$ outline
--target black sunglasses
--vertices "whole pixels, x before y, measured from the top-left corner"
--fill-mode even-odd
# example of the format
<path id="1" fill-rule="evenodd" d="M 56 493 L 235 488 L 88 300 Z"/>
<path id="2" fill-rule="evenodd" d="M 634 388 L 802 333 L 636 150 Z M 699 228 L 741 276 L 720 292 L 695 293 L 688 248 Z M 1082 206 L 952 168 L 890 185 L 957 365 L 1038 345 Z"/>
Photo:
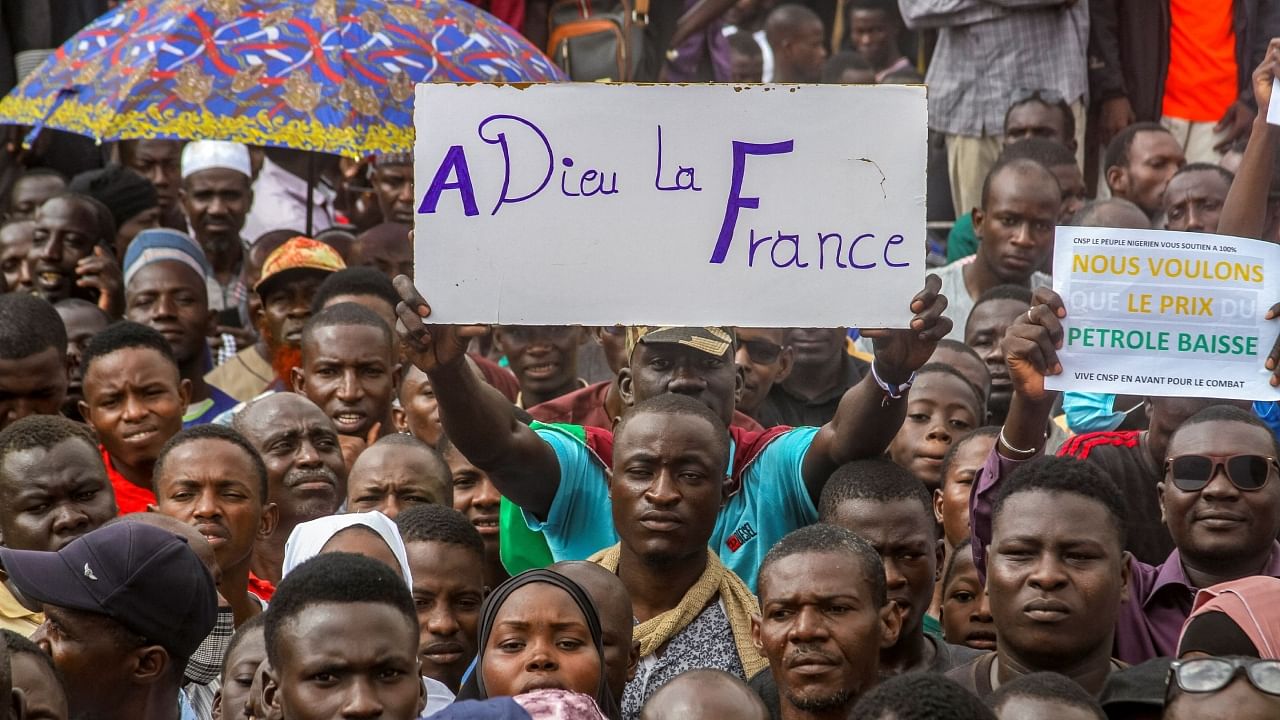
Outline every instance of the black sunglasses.
<path id="1" fill-rule="evenodd" d="M 1066 102 L 1064 97 L 1056 91 L 1045 89 L 1031 89 L 1023 88 L 1016 90 L 1012 97 L 1009 107 L 1013 107 L 1019 105 L 1032 101 L 1038 101 L 1051 106 Z"/>
<path id="2" fill-rule="evenodd" d="M 1229 685 L 1242 672 L 1255 688 L 1267 694 L 1280 696 L 1280 660 L 1248 658 L 1207 657 L 1176 661 L 1171 664 L 1170 673 L 1178 688 L 1187 693 L 1206 693 L 1219 691 Z"/>
<path id="3" fill-rule="evenodd" d="M 1274 458 L 1252 454 L 1224 456 L 1200 454 L 1189 454 L 1170 458 L 1166 462 L 1166 472 L 1175 487 L 1185 492 L 1197 492 L 1206 487 L 1219 468 L 1223 469 L 1231 483 L 1241 491 L 1257 491 L 1268 483 L 1273 467 L 1280 467 Z"/>
<path id="4" fill-rule="evenodd" d="M 746 340 L 739 343 L 741 347 L 745 348 L 751 361 L 758 364 L 771 364 L 777 362 L 784 348 L 777 344 L 764 340 Z"/>

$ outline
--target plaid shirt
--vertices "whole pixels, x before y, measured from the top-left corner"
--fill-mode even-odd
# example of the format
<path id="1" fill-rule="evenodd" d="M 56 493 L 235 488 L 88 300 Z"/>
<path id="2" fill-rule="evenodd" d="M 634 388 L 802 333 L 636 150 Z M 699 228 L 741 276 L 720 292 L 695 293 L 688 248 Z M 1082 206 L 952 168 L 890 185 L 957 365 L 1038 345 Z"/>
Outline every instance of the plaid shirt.
<path id="1" fill-rule="evenodd" d="M 938 28 L 938 43 L 927 74 L 929 121 L 931 129 L 949 134 L 973 136 L 1001 136 L 1004 116 L 1012 99 L 1022 91 L 1042 89 L 1058 93 L 1069 103 L 1087 99 L 1088 1 L 1077 0 L 1069 7 L 1059 0 L 898 0 L 905 20 L 910 28 Z"/>

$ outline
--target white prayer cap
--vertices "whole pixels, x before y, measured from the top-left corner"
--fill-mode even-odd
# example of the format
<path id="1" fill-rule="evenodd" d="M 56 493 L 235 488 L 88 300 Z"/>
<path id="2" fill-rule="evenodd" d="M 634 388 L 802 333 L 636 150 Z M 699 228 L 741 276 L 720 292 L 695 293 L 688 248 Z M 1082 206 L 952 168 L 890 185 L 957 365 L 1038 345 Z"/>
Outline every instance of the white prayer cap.
<path id="1" fill-rule="evenodd" d="M 181 175 L 184 179 L 197 172 L 214 168 L 229 169 L 241 173 L 247 177 L 252 177 L 249 154 L 247 148 L 241 143 L 219 141 L 194 141 L 186 144 L 181 157 Z"/>

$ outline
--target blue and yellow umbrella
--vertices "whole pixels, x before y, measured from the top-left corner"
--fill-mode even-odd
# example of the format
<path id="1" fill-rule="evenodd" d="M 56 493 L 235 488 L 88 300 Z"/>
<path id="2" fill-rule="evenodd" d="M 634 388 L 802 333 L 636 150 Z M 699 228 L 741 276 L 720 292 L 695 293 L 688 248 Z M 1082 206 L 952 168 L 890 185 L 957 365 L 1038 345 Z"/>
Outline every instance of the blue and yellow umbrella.
<path id="1" fill-rule="evenodd" d="M 56 128 L 106 141 L 136 138 L 214 139 L 362 157 L 374 153 L 412 153 L 414 84 L 427 81 L 468 82 L 536 82 L 562 80 L 564 76 L 550 60 L 509 26 L 461 0 L 133 0 L 102 16 L 63 45 L 0 104 L 0 123 Z"/>

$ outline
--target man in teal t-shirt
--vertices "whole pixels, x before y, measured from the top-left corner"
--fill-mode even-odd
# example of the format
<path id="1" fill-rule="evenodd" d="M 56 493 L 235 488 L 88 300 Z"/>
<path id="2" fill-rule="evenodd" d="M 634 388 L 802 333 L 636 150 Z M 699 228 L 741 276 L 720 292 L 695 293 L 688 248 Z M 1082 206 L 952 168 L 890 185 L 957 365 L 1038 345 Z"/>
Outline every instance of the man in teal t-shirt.
<path id="1" fill-rule="evenodd" d="M 406 276 L 395 281 L 404 301 L 398 309 L 407 358 L 431 378 L 446 433 L 462 454 L 488 474 L 503 495 L 522 508 L 529 526 L 542 530 L 556 560 L 579 560 L 616 542 L 606 473 L 612 461 L 611 434 L 599 429 L 587 434 L 594 442 L 583 442 L 576 434 L 552 427 L 533 430 L 519 421 L 510 402 L 485 385 L 463 361 L 466 345 L 479 328 L 423 324 L 431 311 Z M 942 315 L 938 278 L 929 276 L 924 290 L 911 301 L 911 329 L 866 331 L 876 344 L 876 357 L 871 374 L 847 391 L 833 420 L 821 428 L 777 428 L 755 433 L 730 428 L 734 460 L 728 499 L 722 509 L 710 543 L 725 564 L 753 587 L 760 561 L 771 545 L 792 529 L 817 521 L 816 502 L 828 477 L 841 463 L 881 455 L 903 422 L 906 388 L 952 325 Z M 629 365 L 619 373 L 619 389 L 626 407 L 670 391 L 701 400 L 729 425 L 743 375 L 735 365 L 733 330 L 720 327 L 639 327 L 628 331 Z"/>

